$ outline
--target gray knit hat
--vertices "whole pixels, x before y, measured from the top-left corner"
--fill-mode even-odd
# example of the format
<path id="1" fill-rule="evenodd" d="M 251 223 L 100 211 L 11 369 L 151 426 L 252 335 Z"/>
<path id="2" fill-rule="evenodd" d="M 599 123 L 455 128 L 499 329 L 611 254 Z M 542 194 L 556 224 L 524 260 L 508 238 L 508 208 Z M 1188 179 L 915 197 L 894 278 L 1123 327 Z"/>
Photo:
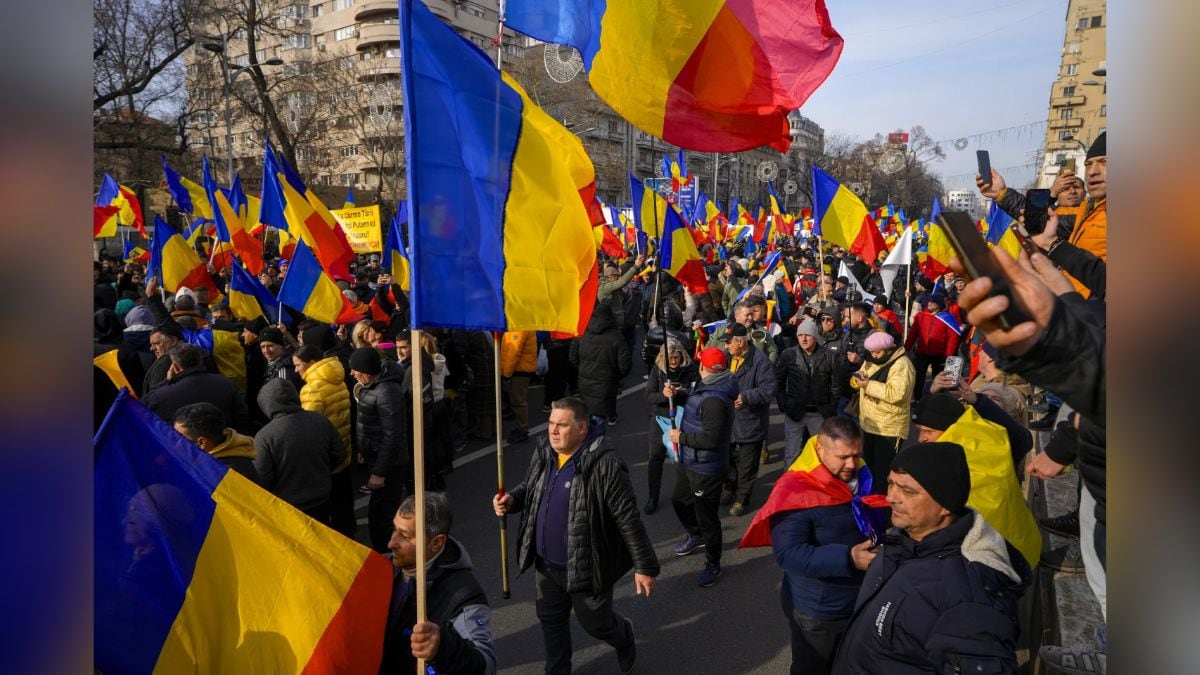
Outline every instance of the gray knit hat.
<path id="1" fill-rule="evenodd" d="M 807 317 L 798 325 L 796 332 L 797 336 L 804 335 L 808 335 L 815 338 L 819 338 L 819 331 L 818 327 L 812 318 Z"/>

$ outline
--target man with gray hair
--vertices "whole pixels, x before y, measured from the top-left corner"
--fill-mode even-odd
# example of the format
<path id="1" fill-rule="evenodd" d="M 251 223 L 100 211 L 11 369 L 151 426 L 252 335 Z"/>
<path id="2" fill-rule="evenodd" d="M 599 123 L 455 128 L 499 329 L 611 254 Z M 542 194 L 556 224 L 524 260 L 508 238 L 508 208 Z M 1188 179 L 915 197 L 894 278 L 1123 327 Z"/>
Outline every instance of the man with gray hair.
<path id="1" fill-rule="evenodd" d="M 491 674 L 496 672 L 496 658 L 490 623 L 491 613 L 486 594 L 472 573 L 472 562 L 463 545 L 449 535 L 453 519 L 449 499 L 440 492 L 427 492 L 424 496 L 426 592 L 427 620 L 417 623 L 415 582 L 417 559 L 416 499 L 411 495 L 401 502 L 393 520 L 394 530 L 388 544 L 394 569 L 393 588 L 386 625 L 381 673 L 413 673 L 418 658 L 423 659 L 438 673 Z"/>

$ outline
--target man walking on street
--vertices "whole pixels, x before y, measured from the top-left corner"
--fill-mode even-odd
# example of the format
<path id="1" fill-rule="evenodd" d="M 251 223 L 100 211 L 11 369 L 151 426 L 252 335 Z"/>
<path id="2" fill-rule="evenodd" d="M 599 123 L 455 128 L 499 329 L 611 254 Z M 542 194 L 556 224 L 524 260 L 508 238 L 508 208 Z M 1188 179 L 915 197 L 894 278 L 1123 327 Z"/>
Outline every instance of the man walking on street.
<path id="1" fill-rule="evenodd" d="M 728 371 L 726 353 L 715 347 L 709 347 L 702 351 L 699 369 L 700 381 L 689 393 L 680 429 L 670 430 L 670 440 L 679 446 L 679 454 L 672 503 L 677 516 L 686 531 L 685 539 L 673 548 L 676 556 L 685 556 L 704 548 L 706 562 L 698 580 L 700 587 L 712 586 L 721 575 L 722 530 L 718 511 L 721 488 L 725 480 L 729 465 L 730 441 L 734 416 L 734 401 L 737 396 L 737 385 Z"/>
<path id="2" fill-rule="evenodd" d="M 586 405 L 578 398 L 564 398 L 552 403 L 546 442 L 539 439 L 524 481 L 509 493 L 492 498 L 496 516 L 522 512 L 517 539 L 518 568 L 523 571 L 536 564 L 537 592 L 536 608 L 545 641 L 547 674 L 570 674 L 572 649 L 569 619 L 572 609 L 587 634 L 616 648 L 619 672 L 630 673 L 637 654 L 632 622 L 613 612 L 613 585 L 633 567 L 636 593 L 650 597 L 660 568 L 639 513 L 629 471 L 604 435 L 604 425 L 591 423 Z"/>
<path id="3" fill-rule="evenodd" d="M 841 384 L 834 352 L 818 347 L 819 331 L 815 322 L 807 316 L 797 328 L 797 345 L 784 350 L 775 366 L 776 378 L 776 399 L 780 411 L 784 413 L 785 448 L 784 453 L 785 467 L 789 467 L 799 455 L 807 438 L 817 434 L 824 420 L 836 414 L 837 403 L 841 393 Z"/>
<path id="4" fill-rule="evenodd" d="M 760 449 L 768 433 L 770 404 L 775 395 L 776 381 L 772 366 L 766 354 L 750 344 L 746 325 L 734 324 L 726 334 L 729 356 L 729 369 L 735 376 L 739 392 L 734 401 L 733 452 L 735 464 L 731 466 L 725 490 L 732 502 L 729 513 L 736 517 L 745 513 L 758 472 L 760 460 Z"/>

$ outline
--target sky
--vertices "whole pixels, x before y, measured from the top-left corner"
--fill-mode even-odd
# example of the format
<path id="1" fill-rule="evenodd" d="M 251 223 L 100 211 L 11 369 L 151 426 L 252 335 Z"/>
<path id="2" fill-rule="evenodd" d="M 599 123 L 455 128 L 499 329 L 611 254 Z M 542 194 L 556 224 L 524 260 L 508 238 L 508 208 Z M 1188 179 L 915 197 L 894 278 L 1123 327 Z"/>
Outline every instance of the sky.
<path id="1" fill-rule="evenodd" d="M 867 139 L 877 134 L 921 124 L 934 140 L 949 140 L 1046 120 L 1050 86 L 1056 76 L 1064 40 L 1067 0 L 1013 0 L 950 2 L 943 0 L 907 0 L 898 3 L 875 0 L 826 0 L 831 21 L 846 43 L 834 72 L 799 110 L 824 128 L 825 132 Z M 977 149 L 989 150 L 992 165 L 1011 185 L 1024 186 L 1037 176 L 1030 153 L 1043 145 L 1045 126 L 972 141 L 961 151 L 946 143 L 946 160 L 934 160 L 932 171 L 942 176 L 947 189 L 974 187 Z"/>

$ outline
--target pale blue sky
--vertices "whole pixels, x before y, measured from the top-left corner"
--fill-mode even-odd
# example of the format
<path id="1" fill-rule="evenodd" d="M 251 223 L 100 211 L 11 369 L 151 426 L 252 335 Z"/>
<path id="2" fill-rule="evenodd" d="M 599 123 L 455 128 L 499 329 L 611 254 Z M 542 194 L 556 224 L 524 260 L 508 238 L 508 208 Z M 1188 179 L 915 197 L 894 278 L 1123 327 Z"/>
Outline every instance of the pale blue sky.
<path id="1" fill-rule="evenodd" d="M 846 42 L 841 58 L 827 81 L 809 99 L 800 111 L 821 125 L 827 132 L 864 138 L 919 124 L 937 141 L 1046 120 L 1049 89 L 1059 65 L 1065 27 L 1067 0 L 1012 0 L 953 2 L 942 0 L 906 0 L 902 2 L 827 0 L 831 21 Z M 1005 174 L 1011 184 L 1024 185 L 1036 176 L 1029 153 L 1043 145 L 1044 126 L 1020 135 L 1009 133 L 1007 139 L 992 138 L 958 151 L 948 145 L 946 160 L 933 162 L 933 170 L 945 178 L 947 188 L 974 186 L 976 149 L 989 150 L 993 167 Z"/>

